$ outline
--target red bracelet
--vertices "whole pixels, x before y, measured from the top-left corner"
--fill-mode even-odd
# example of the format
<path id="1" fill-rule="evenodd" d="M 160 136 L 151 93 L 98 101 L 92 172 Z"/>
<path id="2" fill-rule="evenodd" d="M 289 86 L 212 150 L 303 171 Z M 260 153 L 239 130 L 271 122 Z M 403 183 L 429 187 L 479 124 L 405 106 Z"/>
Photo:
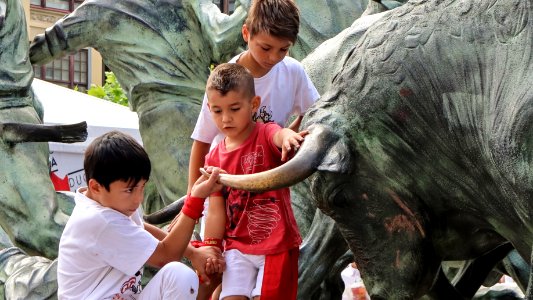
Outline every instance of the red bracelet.
<path id="1" fill-rule="evenodd" d="M 217 247 L 222 251 L 224 251 L 222 242 L 223 243 L 222 239 L 212 238 L 205 238 L 203 242 L 203 245 L 206 246 L 213 246 Z"/>
<path id="2" fill-rule="evenodd" d="M 211 238 L 207 238 L 203 241 L 197 241 L 199 240 L 191 241 L 190 243 L 193 247 L 197 248 L 207 246 L 213 246 L 218 247 L 221 251 L 225 250 L 223 248 L 223 240 L 221 239 Z"/>
<path id="3" fill-rule="evenodd" d="M 204 211 L 204 206 L 205 198 L 196 197 L 192 196 L 189 194 L 185 200 L 185 202 L 181 212 L 187 216 L 195 220 L 199 219 L 202 215 L 203 209 Z"/>

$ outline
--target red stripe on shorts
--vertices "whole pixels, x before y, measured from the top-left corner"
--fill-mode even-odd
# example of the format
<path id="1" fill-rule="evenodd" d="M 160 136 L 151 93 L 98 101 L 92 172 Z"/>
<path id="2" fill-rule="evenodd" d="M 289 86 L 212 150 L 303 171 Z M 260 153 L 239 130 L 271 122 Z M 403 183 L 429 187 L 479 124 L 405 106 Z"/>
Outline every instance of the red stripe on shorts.
<path id="1" fill-rule="evenodd" d="M 264 274 L 261 292 L 261 300 L 291 300 L 296 299 L 297 295 L 298 281 L 298 266 L 299 248 L 295 248 L 278 254 L 270 255 L 266 255 L 265 259 Z"/>

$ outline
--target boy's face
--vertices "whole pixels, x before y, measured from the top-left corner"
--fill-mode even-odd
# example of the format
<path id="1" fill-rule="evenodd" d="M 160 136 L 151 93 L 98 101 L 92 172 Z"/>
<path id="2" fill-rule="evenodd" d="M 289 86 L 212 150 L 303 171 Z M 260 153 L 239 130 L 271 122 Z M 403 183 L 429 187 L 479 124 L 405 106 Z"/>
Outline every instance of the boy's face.
<path id="1" fill-rule="evenodd" d="M 208 104 L 212 117 L 218 129 L 227 137 L 236 142 L 246 139 L 251 131 L 253 130 L 252 124 L 253 122 L 252 117 L 254 112 L 258 109 L 260 103 L 260 99 L 257 95 L 251 99 L 239 91 L 230 91 L 224 96 L 219 92 L 215 90 L 207 90 Z"/>
<path id="2" fill-rule="evenodd" d="M 103 206 L 111 208 L 127 216 L 131 216 L 139 207 L 142 203 L 144 198 L 144 188 L 147 180 L 142 179 L 133 187 L 131 183 L 123 181 L 115 181 L 110 184 L 108 192 L 103 185 L 101 185 L 93 179 L 90 179 L 89 183 L 90 193 L 86 196 L 98 202 Z"/>
<path id="3" fill-rule="evenodd" d="M 243 25 L 242 32 L 244 40 L 248 43 L 248 49 L 253 59 L 257 64 L 264 71 L 268 72 L 278 63 L 284 59 L 293 43 L 288 39 L 276 37 L 264 32 L 260 32 L 252 36 L 245 25 Z"/>

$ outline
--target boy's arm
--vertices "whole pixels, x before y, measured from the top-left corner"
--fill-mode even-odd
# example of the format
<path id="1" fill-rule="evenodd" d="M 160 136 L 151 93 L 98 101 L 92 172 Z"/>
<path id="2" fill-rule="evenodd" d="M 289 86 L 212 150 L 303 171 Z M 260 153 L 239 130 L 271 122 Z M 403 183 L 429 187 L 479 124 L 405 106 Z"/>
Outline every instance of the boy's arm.
<path id="1" fill-rule="evenodd" d="M 216 246 L 222 246 L 221 242 L 224 236 L 226 220 L 225 199 L 221 196 L 210 196 L 209 201 L 208 212 L 206 218 L 204 235 L 205 237 L 204 242 L 210 242 L 221 243 Z"/>
<path id="2" fill-rule="evenodd" d="M 288 127 L 290 129 L 296 132 L 298 132 L 302 121 L 303 117 L 302 115 L 298 115 L 291 123 Z"/>
<path id="3" fill-rule="evenodd" d="M 171 261 L 180 261 L 189 246 L 190 238 L 197 220 L 201 215 L 205 198 L 212 193 L 221 189 L 222 187 L 218 182 L 219 169 L 213 167 L 212 172 L 212 176 L 208 179 L 204 176 L 200 177 L 191 190 L 191 196 L 187 198 L 181 213 L 172 229 L 159 243 L 154 252 L 147 261 L 148 264 L 158 267 L 162 267 L 167 263 Z M 161 236 L 157 231 L 154 236 L 157 238 Z M 153 229 L 148 226 L 150 233 Z"/>
<path id="4" fill-rule="evenodd" d="M 199 169 L 204 166 L 205 158 L 209 151 L 211 144 L 201 142 L 197 140 L 193 140 L 193 145 L 192 143 L 189 165 L 188 189 L 187 192 L 189 194 L 191 190 L 193 185 L 196 181 L 201 175 Z"/>
<path id="5" fill-rule="evenodd" d="M 183 255 L 189 259 L 193 267 L 198 273 L 202 280 L 208 284 L 209 280 L 207 273 L 211 274 L 214 273 L 219 273 L 223 272 L 225 265 L 221 250 L 216 247 L 206 247 L 196 248 L 189 243 L 188 244 Z M 167 232 L 153 225 L 144 222 L 145 229 L 161 242 L 168 234 Z M 209 270 L 205 269 L 209 267 Z"/>
<path id="6" fill-rule="evenodd" d="M 281 161 L 286 161 L 289 153 L 293 150 L 297 150 L 300 146 L 300 145 L 304 140 L 305 135 L 306 135 L 310 132 L 306 130 L 298 133 L 288 128 L 282 128 L 273 135 L 273 142 L 277 147 L 282 149 L 282 154 Z"/>

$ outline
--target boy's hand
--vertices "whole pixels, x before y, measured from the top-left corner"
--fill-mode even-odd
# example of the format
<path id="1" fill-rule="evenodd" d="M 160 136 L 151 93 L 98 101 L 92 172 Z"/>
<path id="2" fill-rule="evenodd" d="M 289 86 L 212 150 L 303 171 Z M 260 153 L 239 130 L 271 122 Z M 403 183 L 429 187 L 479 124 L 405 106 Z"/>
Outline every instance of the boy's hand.
<path id="1" fill-rule="evenodd" d="M 304 140 L 304 137 L 309 134 L 309 131 L 307 130 L 302 131 L 297 133 L 291 130 L 287 130 L 281 129 L 284 130 L 281 149 L 282 149 L 282 154 L 281 161 L 286 161 L 288 157 L 292 150 L 297 151 Z"/>
<path id="2" fill-rule="evenodd" d="M 214 192 L 222 190 L 222 184 L 218 183 L 220 171 L 220 169 L 216 167 L 208 167 L 205 171 L 211 175 L 209 176 L 202 175 L 194 184 L 191 190 L 191 196 L 196 197 L 203 198 L 207 197 Z"/>
<path id="3" fill-rule="evenodd" d="M 205 270 L 206 274 L 210 275 L 215 273 L 222 274 L 225 269 L 226 265 L 225 261 L 222 255 L 221 255 L 217 257 L 212 257 L 208 258 L 206 263 Z"/>
<path id="4" fill-rule="evenodd" d="M 189 258 L 193 267 L 197 272 L 200 277 L 204 283 L 209 284 L 210 278 L 209 280 L 208 274 L 212 274 L 216 272 L 221 273 L 225 268 L 225 262 L 221 252 L 217 247 L 200 247 L 193 250 L 192 254 Z"/>

